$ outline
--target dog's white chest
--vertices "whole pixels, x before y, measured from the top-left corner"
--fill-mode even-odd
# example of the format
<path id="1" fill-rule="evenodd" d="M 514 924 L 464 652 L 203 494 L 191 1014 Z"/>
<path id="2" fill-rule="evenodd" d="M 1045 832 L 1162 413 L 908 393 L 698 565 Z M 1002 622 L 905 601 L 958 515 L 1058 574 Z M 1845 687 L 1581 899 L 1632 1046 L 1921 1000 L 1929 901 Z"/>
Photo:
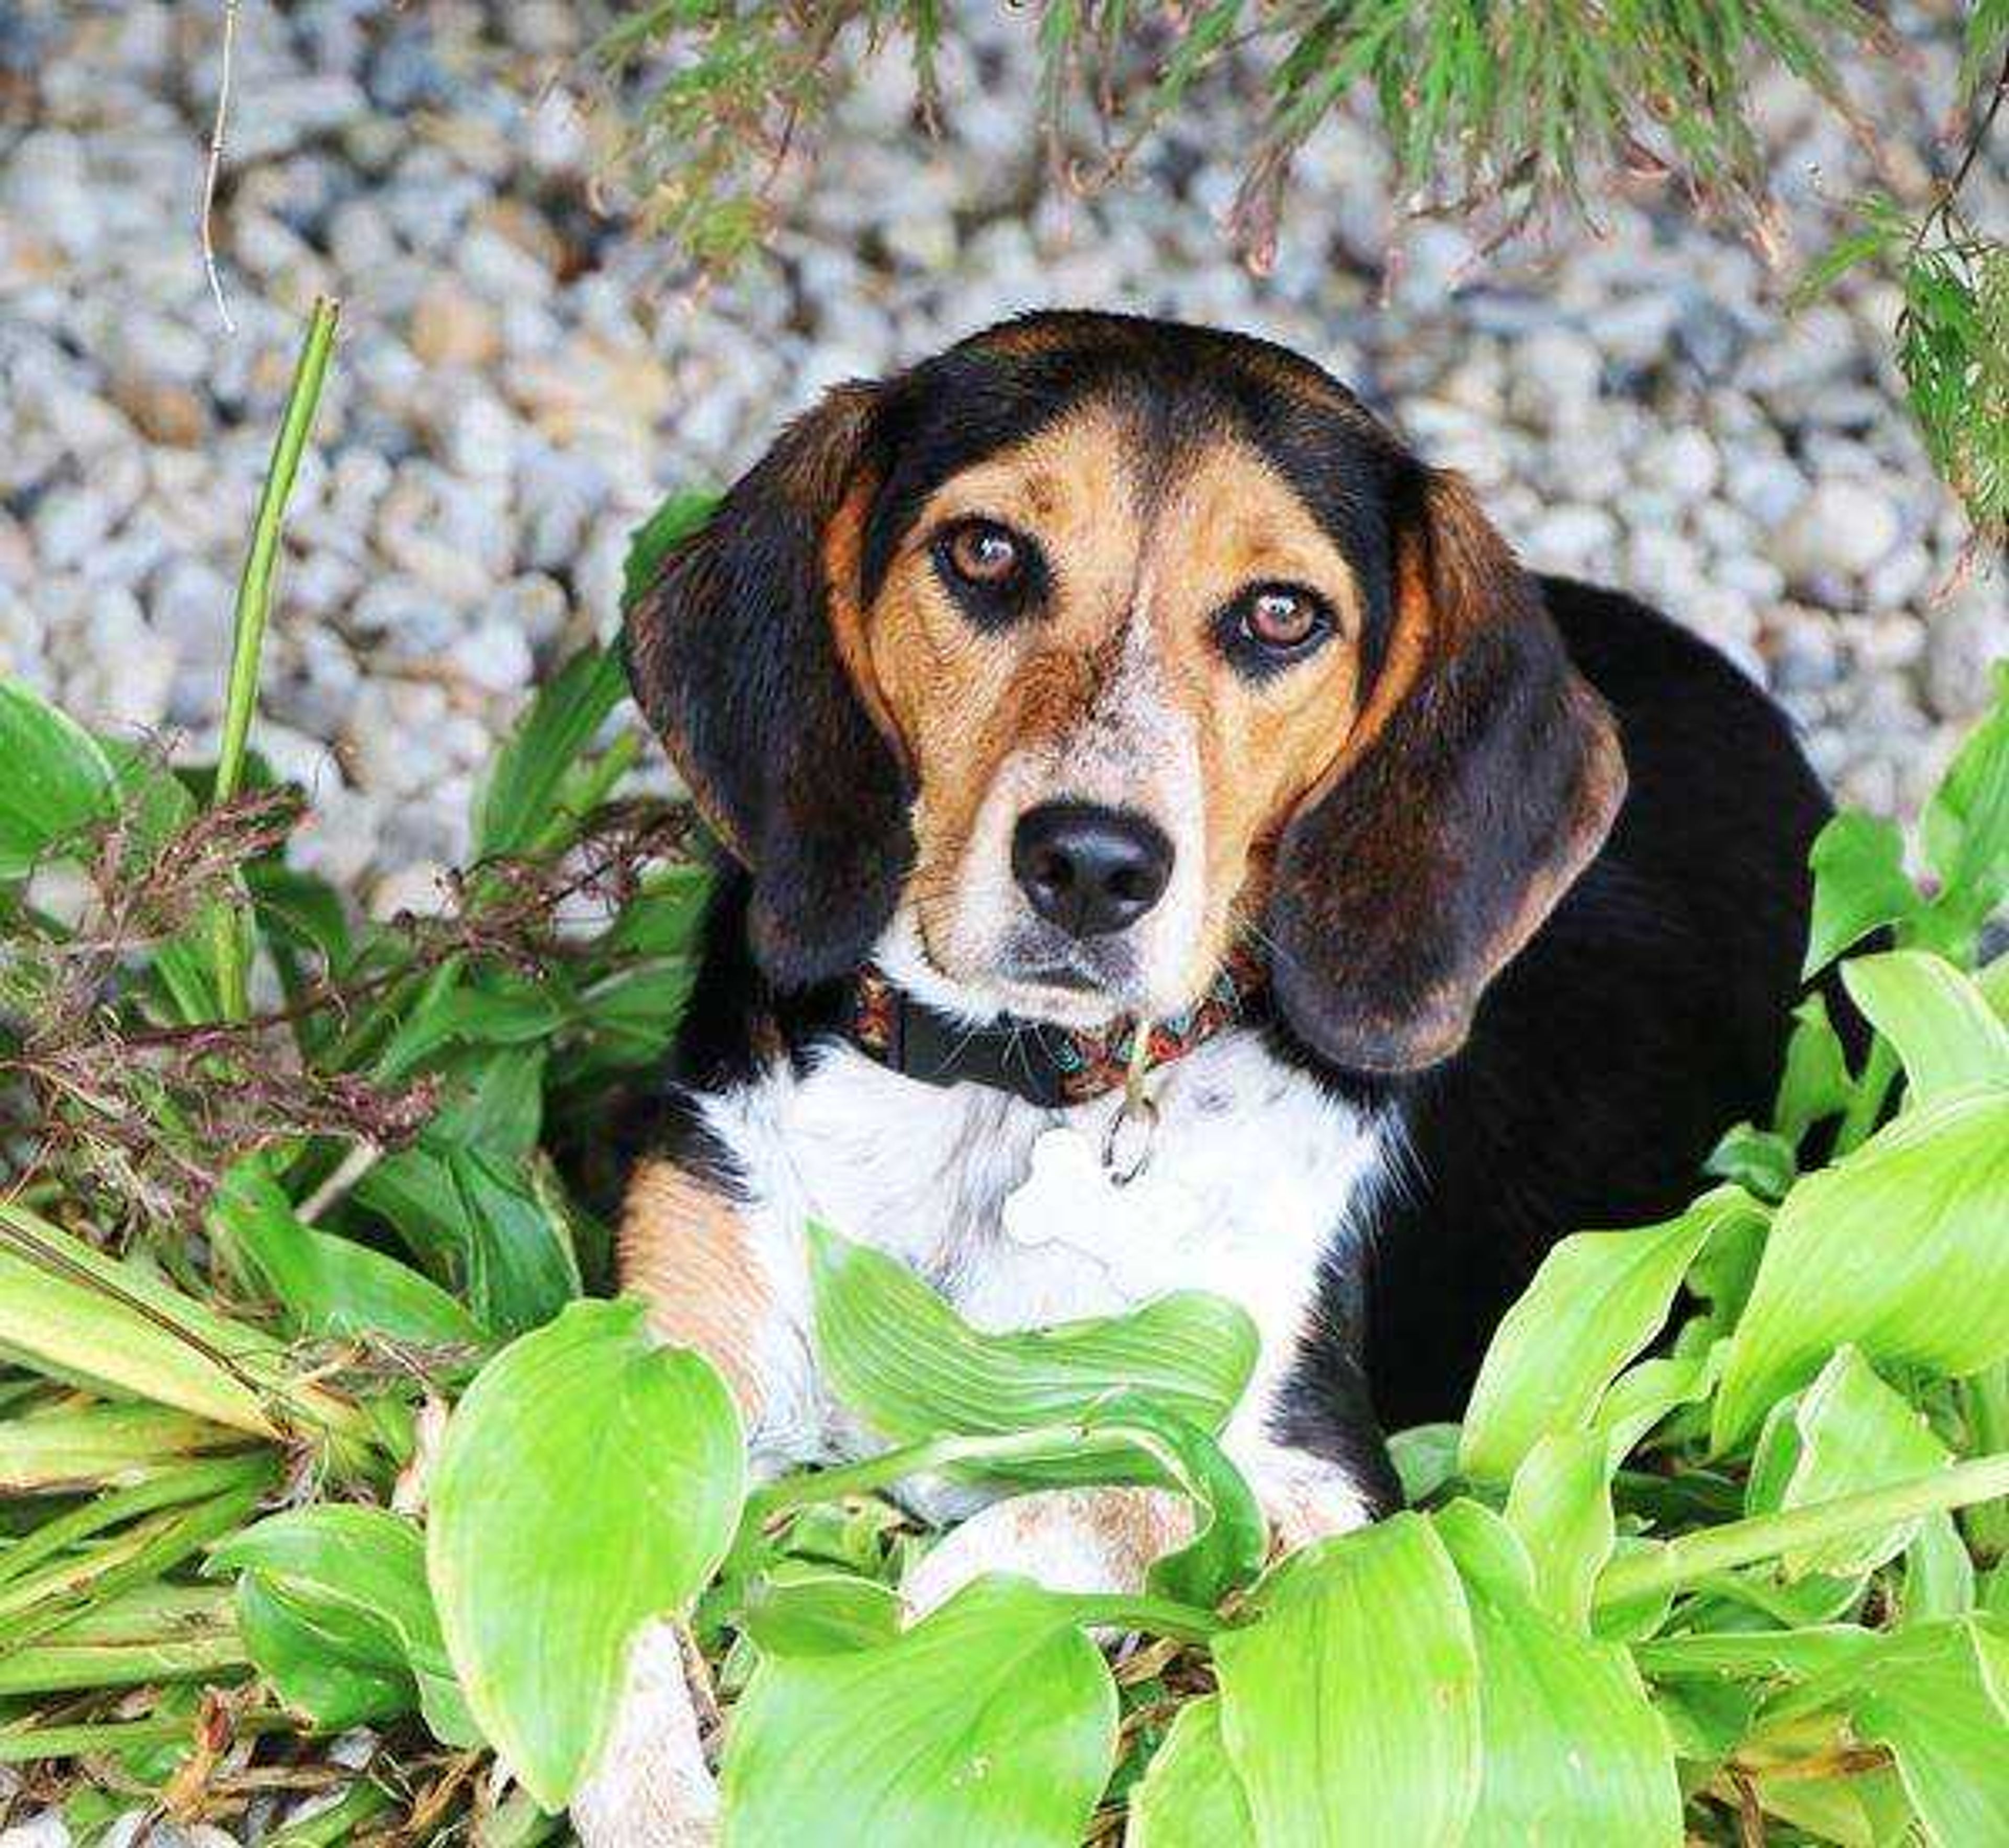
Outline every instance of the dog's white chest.
<path id="1" fill-rule="evenodd" d="M 1120 1311 L 1175 1288 L 1206 1288 L 1237 1301 L 1256 1322 L 1271 1374 L 1294 1352 L 1324 1248 L 1343 1232 L 1379 1163 L 1376 1131 L 1244 1032 L 1214 1039 L 1153 1076 L 1157 1120 L 1146 1167 L 1128 1187 L 1115 1186 L 1100 1162 L 1104 1136 L 1121 1102 L 1115 1095 L 1058 1113 L 973 1085 L 936 1089 L 886 1070 L 847 1046 L 830 1048 L 806 1076 L 784 1069 L 743 1091 L 709 1100 L 706 1115 L 744 1175 L 763 1253 L 785 1296 L 807 1287 L 800 1257 L 800 1227 L 810 1216 L 902 1259 L 936 1286 L 973 1325 L 999 1331 Z M 774 1407 L 785 1424 L 823 1423 L 808 1403 L 788 1393 Z M 806 1328 L 808 1304 L 800 1301 L 792 1319 Z"/>

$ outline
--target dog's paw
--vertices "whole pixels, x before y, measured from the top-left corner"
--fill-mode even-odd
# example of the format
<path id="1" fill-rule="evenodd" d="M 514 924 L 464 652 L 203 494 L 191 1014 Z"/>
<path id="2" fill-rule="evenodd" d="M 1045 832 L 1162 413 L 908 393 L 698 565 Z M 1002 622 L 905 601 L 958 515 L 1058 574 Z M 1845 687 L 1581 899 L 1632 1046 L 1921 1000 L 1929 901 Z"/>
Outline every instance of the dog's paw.
<path id="1" fill-rule="evenodd" d="M 1192 1509 L 1184 1499 L 1165 1491 L 1139 1487 L 1104 1486 L 1039 1491 L 992 1503 L 950 1533 L 908 1573 L 902 1587 L 903 1600 L 912 1616 L 923 1616 L 983 1573 L 1004 1570 L 1029 1577 L 1051 1590 L 1129 1593 L 1141 1591 L 1152 1561 L 1189 1540 L 1194 1527 Z"/>
<path id="2" fill-rule="evenodd" d="M 712 1848 L 718 1837 L 719 1803 L 716 1783 L 706 1761 L 697 1708 L 689 1686 L 681 1642 L 671 1624 L 651 1624 L 636 1639 L 621 1703 L 596 1772 L 572 1799 L 572 1821 L 583 1848 Z"/>

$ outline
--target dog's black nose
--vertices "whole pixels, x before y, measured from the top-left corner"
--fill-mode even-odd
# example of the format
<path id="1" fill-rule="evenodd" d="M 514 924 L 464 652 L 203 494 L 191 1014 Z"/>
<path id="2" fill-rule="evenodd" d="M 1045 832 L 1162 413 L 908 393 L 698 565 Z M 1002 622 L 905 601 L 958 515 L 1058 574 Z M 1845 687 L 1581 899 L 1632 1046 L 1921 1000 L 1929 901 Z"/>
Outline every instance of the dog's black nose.
<path id="1" fill-rule="evenodd" d="M 1043 804 L 1025 812 L 1016 824 L 1012 853 L 1014 875 L 1036 912 L 1075 937 L 1110 934 L 1126 927 L 1148 912 L 1164 894 L 1175 860 L 1173 845 L 1159 827 L 1141 815 L 1084 803 L 1061 802 Z"/>

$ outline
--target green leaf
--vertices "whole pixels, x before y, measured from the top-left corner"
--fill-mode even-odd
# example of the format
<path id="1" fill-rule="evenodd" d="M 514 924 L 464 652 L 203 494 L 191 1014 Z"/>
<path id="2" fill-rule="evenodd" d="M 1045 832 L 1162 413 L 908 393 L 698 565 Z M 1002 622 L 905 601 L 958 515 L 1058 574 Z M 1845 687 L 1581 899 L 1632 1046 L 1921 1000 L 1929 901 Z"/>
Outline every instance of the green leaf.
<path id="1" fill-rule="evenodd" d="M 1168 1733 L 1130 1798 L 1125 1848 L 1258 1848 L 1248 1805 L 1221 1736 L 1221 1698 L 1210 1695 L 1189 1701 L 1179 1708 Z"/>
<path id="2" fill-rule="evenodd" d="M 353 1241 L 318 1232 L 299 1219 L 286 1195 L 257 1157 L 239 1163 L 226 1174 L 212 1198 L 207 1222 L 212 1238 L 241 1256 L 303 1332 L 342 1339 L 378 1335 L 422 1345 L 486 1345 L 487 1334 L 458 1301 L 412 1268 Z"/>
<path id="3" fill-rule="evenodd" d="M 1864 937 L 1884 926 L 1912 919 L 1923 908 L 1918 892 L 1904 872 L 1902 834 L 1893 823 L 1855 811 L 1843 811 L 1830 820 L 1816 837 L 1809 856 L 1816 880 L 1809 943 L 1802 973 L 1809 979 Z"/>
<path id="4" fill-rule="evenodd" d="M 1224 1425 L 1248 1379 L 1258 1345 L 1253 1325 L 1238 1306 L 1203 1291 L 1174 1292 L 1125 1315 L 1090 1319 L 1042 1330 L 992 1335 L 969 1328 L 934 1291 L 898 1261 L 812 1223 L 809 1234 L 817 1345 L 831 1386 L 844 1404 L 893 1442 L 918 1441 L 945 1433 L 1000 1433 L 1079 1420 L 1114 1393 L 1134 1390 L 1175 1417 L 1213 1433 Z M 1036 1471 L 1046 1480 L 1108 1480 L 1107 1456 Z"/>
<path id="5" fill-rule="evenodd" d="M 1264 1848 L 1319 1848 L 1360 1839 L 1364 1818 L 1373 1818 L 1376 1838 L 1424 1848 L 1458 1842 L 1478 1799 L 1481 1775 L 1479 1662 L 1462 1589 L 1451 1559 L 1428 1520 L 1408 1513 L 1291 1556 L 1259 1592 L 1260 1620 L 1219 1637 L 1214 1648 L 1222 1700 L 1221 1733 Z"/>
<path id="6" fill-rule="evenodd" d="M 562 818 L 560 798 L 565 779 L 626 691 L 625 674 L 617 652 L 593 644 L 576 653 L 544 686 L 508 738 L 498 750 L 477 800 L 473 832 L 477 859 L 523 853 L 540 844 L 540 837 Z"/>
<path id="7" fill-rule="evenodd" d="M 0 880 L 23 878 L 49 851 L 76 843 L 83 830 L 115 818 L 119 807 L 118 780 L 106 753 L 89 733 L 16 679 L 0 676 Z"/>
<path id="8" fill-rule="evenodd" d="M 1706 1174 L 1743 1188 L 1762 1200 L 1776 1202 L 1788 1191 L 1798 1171 L 1793 1142 L 1780 1134 L 1758 1129 L 1749 1123 L 1738 1123 L 1724 1134 L 1704 1163 Z"/>
<path id="9" fill-rule="evenodd" d="M 403 1022 L 378 1058 L 378 1075 L 388 1082 L 402 1078 L 445 1046 L 462 1046 L 521 1047 L 542 1044 L 567 1023 L 568 1008 L 551 987 L 512 979 L 481 987 L 457 982 L 433 989 Z"/>
<path id="10" fill-rule="evenodd" d="M 550 1325 L 517 1340 L 484 1368 L 451 1418 L 433 1478 L 429 1541 L 430 1576 L 450 1656 L 480 1726 L 540 1804 L 562 1807 L 591 1768 L 611 1720 L 633 1635 L 647 1620 L 686 1606 L 721 1559 L 736 1528 L 743 1491 L 744 1443 L 732 1398 L 714 1370 L 696 1353 L 653 1345 L 639 1301 L 575 1303 Z"/>
<path id="11" fill-rule="evenodd" d="M 1837 1347 L 1853 1341 L 1873 1362 L 1912 1362 L 1955 1376 L 1974 1372 L 2009 1352 L 2009 1241 L 2001 1237 L 2002 1202 L 2009 1195 L 2009 1092 L 1957 1094 L 1908 1111 L 1837 1165 L 1801 1180 L 1777 1212 L 1751 1296 L 1735 1330 L 1714 1410 L 1713 1443 L 1720 1453 L 1745 1437 L 1775 1400 L 1809 1379 Z"/>
<path id="12" fill-rule="evenodd" d="M 1938 1510 L 1924 1518 L 1907 1551 L 1900 1600 L 1902 1624 L 1909 1625 L 1963 1616 L 1978 1607 L 1977 1581 L 1972 1557 L 1951 1514 Z"/>
<path id="13" fill-rule="evenodd" d="M 1841 1347 L 1799 1398 L 1794 1420 L 1798 1438 L 1798 1453 L 1779 1502 L 1782 1509 L 1803 1506 L 1926 1475 L 1946 1466 L 1951 1454 L 1908 1400 L 1887 1385 L 1853 1347 Z M 1916 1521 L 1887 1529 L 1863 1532 L 1842 1541 L 1787 1553 L 1782 1562 L 1789 1578 L 1814 1574 L 1853 1575 L 1867 1573 L 1904 1549 L 1919 1530 Z"/>
<path id="14" fill-rule="evenodd" d="M 305 1716 L 315 1727 L 330 1731 L 397 1719 L 416 1708 L 416 1690 L 396 1644 L 346 1606 L 322 1604 L 292 1594 L 257 1573 L 245 1573 L 235 1587 L 235 1609 L 239 1634 L 246 1654 L 287 1708 Z"/>
<path id="15" fill-rule="evenodd" d="M 1413 1427 L 1390 1435 L 1386 1444 L 1407 1505 L 1419 1506 L 1457 1478 L 1462 1426 L 1444 1421 Z"/>
<path id="16" fill-rule="evenodd" d="M 1943 889 L 1936 905 L 1969 927 L 1979 925 L 2009 894 L 2009 663 L 1997 662 L 1994 667 L 1995 695 L 1991 710 L 1963 743 L 1926 809 L 1922 829 L 1928 855 L 1941 877 Z"/>
<path id="17" fill-rule="evenodd" d="M 1902 951 L 1846 961 L 1840 973 L 1850 996 L 1880 1033 L 1891 1043 L 1905 1071 L 1911 1102 L 1925 1102 L 1966 1087 L 1986 1085 L 2009 1085 L 2009 1027 L 1998 1019 L 1979 986 L 1942 958 L 1919 951 Z"/>
<path id="18" fill-rule="evenodd" d="M 1613 1459 L 1608 1439 L 1600 1431 L 1561 1432 L 1541 1438 L 1515 1473 L 1507 1503 L 1506 1520 L 1536 1567 L 1535 1599 L 1544 1610 L 1579 1632 L 1587 1629 L 1596 1580 L 1611 1555 L 1616 1531 L 1610 1490 Z"/>
<path id="19" fill-rule="evenodd" d="M 881 1647 L 834 1655 L 770 1657 L 760 1663 L 735 1712 L 722 1776 L 725 1848 L 756 1848 L 795 1842 L 873 1848 L 1076 1848 L 1112 1765 L 1117 1701 L 1101 1654 L 1075 1624 L 1067 1603 L 1024 1580 L 992 1577 L 976 1581 L 913 1628 Z"/>
<path id="20" fill-rule="evenodd" d="M 477 1315 L 485 1325 L 502 1333 L 525 1331 L 545 1323 L 579 1293 L 581 1282 L 566 1221 L 554 1201 L 539 1189 L 537 1167 L 521 1177 L 481 1152 L 454 1148 L 448 1154 L 445 1167 L 469 1236 L 465 1253 L 466 1294 Z"/>
<path id="21" fill-rule="evenodd" d="M 1557 1622 L 1528 1594 L 1526 1557 L 1518 1557 L 1511 1529 L 1476 1503 L 1461 1499 L 1434 1517 L 1440 1535 L 1464 1578 L 1479 1665 L 1483 1747 L 1479 1803 L 1462 1840 L 1468 1848 L 1522 1848 L 1522 1844 L 1678 1844 L 1682 1840 L 1681 1802 L 1667 1737 L 1626 1649 L 1590 1639 Z"/>
<path id="22" fill-rule="evenodd" d="M 889 1587 L 871 1580 L 826 1570 L 807 1570 L 797 1574 L 762 1576 L 749 1585 L 741 1615 L 742 1626 L 764 1652 L 774 1655 L 827 1655 L 876 1646 L 892 1641 L 900 1634 L 903 1611 L 899 1595 Z"/>
<path id="23" fill-rule="evenodd" d="M 721 497 L 711 490 L 684 490 L 671 495 L 632 534 L 624 565 L 622 608 L 624 617 L 655 578 L 663 562 L 672 549 L 706 524 Z"/>
<path id="24" fill-rule="evenodd" d="M 1849 1705 L 1855 1726 L 1862 1736 L 1890 1748 L 1903 1783 L 1933 1839 L 1943 1848 L 2009 1841 L 2009 1711 L 2004 1707 L 1999 1662 L 2004 1631 L 1990 1629 L 1991 1619 L 1974 1618 L 1897 1632 L 1901 1641 L 1880 1652 L 1864 1673 L 1864 1685 Z"/>
<path id="25" fill-rule="evenodd" d="M 1806 996 L 1793 1011 L 1794 1025 L 1773 1107 L 1773 1124 L 1778 1135 L 1795 1149 L 1807 1131 L 1816 1123 L 1846 1110 L 1855 1091 L 1844 1048 L 1830 1021 L 1823 995 L 1816 991 Z"/>
<path id="26" fill-rule="evenodd" d="M 1461 1457 L 1464 1474 L 1476 1481 L 1505 1482 L 1543 1436 L 1582 1428 L 1615 1375 L 1664 1326 L 1685 1274 L 1708 1242 L 1763 1217 L 1762 1209 L 1738 1189 L 1720 1188 L 1705 1196 L 1681 1217 L 1660 1226 L 1636 1230 L 1579 1234 L 1564 1239 L 1548 1252 L 1529 1287 L 1505 1315 L 1490 1344 L 1466 1411 Z"/>
<path id="27" fill-rule="evenodd" d="M 481 1743 L 449 1666 L 427 1578 L 423 1542 L 415 1524 L 384 1510 L 348 1504 L 320 1504 L 270 1517 L 211 1550 L 211 1567 L 244 1573 L 261 1632 L 246 1634 L 253 1659 L 290 1705 L 299 1706 L 325 1726 L 356 1723 L 322 1710 L 315 1683 L 330 1668 L 348 1668 L 370 1683 L 392 1677 L 401 1683 L 399 1712 L 418 1705 L 434 1733 L 444 1743 L 466 1748 Z"/>

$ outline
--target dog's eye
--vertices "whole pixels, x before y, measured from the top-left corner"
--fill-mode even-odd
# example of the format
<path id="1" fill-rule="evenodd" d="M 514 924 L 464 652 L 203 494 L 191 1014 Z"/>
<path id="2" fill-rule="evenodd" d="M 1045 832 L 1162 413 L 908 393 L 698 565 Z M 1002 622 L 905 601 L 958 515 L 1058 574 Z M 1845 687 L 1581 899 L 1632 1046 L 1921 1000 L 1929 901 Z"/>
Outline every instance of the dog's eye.
<path id="1" fill-rule="evenodd" d="M 1306 587 L 1277 583 L 1255 585 L 1242 593 L 1224 613 L 1224 639 L 1231 652 L 1242 654 L 1253 666 L 1275 667 L 1308 650 L 1332 628 L 1331 611 L 1323 600 Z"/>
<path id="2" fill-rule="evenodd" d="M 1015 534 L 995 522 L 972 518 L 956 523 L 943 536 L 937 551 L 950 571 L 966 583 L 997 589 L 1006 588 L 1022 572 L 1025 551 Z"/>

